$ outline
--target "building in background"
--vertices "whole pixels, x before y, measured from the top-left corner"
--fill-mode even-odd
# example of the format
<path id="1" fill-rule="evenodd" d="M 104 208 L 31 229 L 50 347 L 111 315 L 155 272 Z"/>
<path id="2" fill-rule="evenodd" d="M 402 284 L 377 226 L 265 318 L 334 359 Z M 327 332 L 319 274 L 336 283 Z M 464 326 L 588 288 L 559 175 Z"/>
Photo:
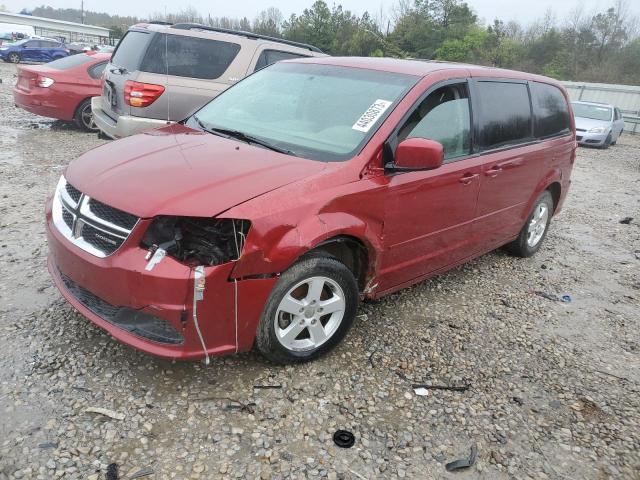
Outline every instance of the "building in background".
<path id="1" fill-rule="evenodd" d="M 32 28 L 36 36 L 55 38 L 66 43 L 75 42 L 83 42 L 95 44 L 111 44 L 110 30 L 106 28 L 84 24 L 27 15 L 4 12 L 0 12 L 0 31 L 2 24 L 9 24 L 15 27 L 21 25 Z"/>

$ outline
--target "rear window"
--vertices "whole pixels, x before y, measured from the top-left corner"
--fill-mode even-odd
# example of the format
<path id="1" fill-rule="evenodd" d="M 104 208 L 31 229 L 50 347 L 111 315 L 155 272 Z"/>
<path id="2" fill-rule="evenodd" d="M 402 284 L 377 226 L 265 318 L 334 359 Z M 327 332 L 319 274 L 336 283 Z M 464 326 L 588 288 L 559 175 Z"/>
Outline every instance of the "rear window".
<path id="1" fill-rule="evenodd" d="M 534 112 L 534 135 L 539 138 L 543 138 L 570 132 L 570 118 L 568 106 L 564 96 L 560 90 L 555 86 L 534 82 L 530 84 L 532 93 Z"/>
<path id="2" fill-rule="evenodd" d="M 64 70 L 73 68 L 89 62 L 93 59 L 91 57 L 83 54 L 76 54 L 78 55 L 73 55 L 62 58 L 48 63 L 46 67 L 60 70 Z"/>
<path id="3" fill-rule="evenodd" d="M 134 31 L 128 31 L 119 43 L 112 58 L 111 63 L 121 68 L 131 71 L 138 70 L 141 59 L 153 35 L 150 33 Z"/>
<path id="4" fill-rule="evenodd" d="M 260 55 L 257 62 L 254 70 L 256 71 L 279 61 L 297 58 L 306 57 L 303 55 L 293 53 L 275 50 L 264 50 Z"/>
<path id="5" fill-rule="evenodd" d="M 532 137 L 531 120 L 531 109 L 527 85 L 522 83 L 480 81 L 477 85 L 480 107 L 480 141 L 483 148 L 488 149 L 524 142 Z"/>
<path id="6" fill-rule="evenodd" d="M 224 73 L 240 51 L 240 45 L 216 40 L 176 35 L 157 34 L 154 38 L 140 67 L 145 72 L 204 79 L 217 79 Z"/>

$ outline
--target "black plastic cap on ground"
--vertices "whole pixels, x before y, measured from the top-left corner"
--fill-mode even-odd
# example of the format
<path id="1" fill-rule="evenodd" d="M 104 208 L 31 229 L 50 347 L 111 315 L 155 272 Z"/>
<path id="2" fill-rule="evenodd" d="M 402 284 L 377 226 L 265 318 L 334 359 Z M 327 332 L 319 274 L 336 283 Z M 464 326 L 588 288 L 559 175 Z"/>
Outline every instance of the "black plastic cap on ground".
<path id="1" fill-rule="evenodd" d="M 333 438 L 334 442 L 338 447 L 343 448 L 349 448 L 353 446 L 355 442 L 355 436 L 351 432 L 344 430 L 338 430 L 334 433 Z"/>

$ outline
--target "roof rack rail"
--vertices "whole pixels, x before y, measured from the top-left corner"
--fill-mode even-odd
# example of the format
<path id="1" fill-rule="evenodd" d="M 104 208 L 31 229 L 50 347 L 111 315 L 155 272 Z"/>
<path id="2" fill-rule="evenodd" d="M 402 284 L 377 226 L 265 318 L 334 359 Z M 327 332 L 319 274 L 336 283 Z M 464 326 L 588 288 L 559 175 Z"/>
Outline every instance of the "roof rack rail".
<path id="1" fill-rule="evenodd" d="M 157 20 L 153 20 L 153 21 L 146 22 L 146 23 L 154 25 L 162 25 L 169 26 L 173 25 L 173 23 L 164 21 Z"/>
<path id="2" fill-rule="evenodd" d="M 319 48 L 308 44 L 292 41 L 280 38 L 263 35 L 250 32 L 229 29 L 216 27 L 212 27 L 195 23 L 179 23 L 172 25 L 172 28 L 187 30 L 197 29 L 221 33 L 237 35 L 253 39 L 260 39 L 289 45 L 307 49 L 314 52 L 323 53 Z"/>

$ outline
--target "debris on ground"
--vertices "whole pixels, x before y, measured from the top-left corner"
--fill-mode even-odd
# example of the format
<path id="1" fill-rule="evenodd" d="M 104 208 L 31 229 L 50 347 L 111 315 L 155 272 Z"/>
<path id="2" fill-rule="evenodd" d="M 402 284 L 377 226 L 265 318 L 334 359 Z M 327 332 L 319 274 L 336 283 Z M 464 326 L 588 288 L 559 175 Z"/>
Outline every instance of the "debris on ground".
<path id="1" fill-rule="evenodd" d="M 470 454 L 468 458 L 460 459 L 450 462 L 445 465 L 446 470 L 451 472 L 459 470 L 468 468 L 475 464 L 476 459 L 477 455 L 477 443 L 473 443 L 470 449 Z"/>
<path id="2" fill-rule="evenodd" d="M 632 217 L 626 217 L 619 221 L 620 224 L 627 224 L 625 225 L 631 224 L 634 218 Z"/>
<path id="3" fill-rule="evenodd" d="M 351 448 L 355 443 L 355 436 L 350 431 L 344 430 L 337 430 L 333 436 L 333 440 L 336 445 L 341 448 Z"/>
<path id="4" fill-rule="evenodd" d="M 464 392 L 468 390 L 471 386 L 470 384 L 460 385 L 462 386 L 446 385 L 441 385 L 419 384 L 413 384 L 412 387 L 414 390 L 419 389 L 443 390 L 460 392 Z"/>
<path id="5" fill-rule="evenodd" d="M 140 478 L 154 474 L 154 470 L 150 468 L 144 468 L 134 473 L 127 478 L 130 480 L 132 480 Z"/>
<path id="6" fill-rule="evenodd" d="M 87 407 L 85 410 L 86 413 L 94 413 L 103 415 L 116 420 L 125 420 L 125 415 L 116 411 L 104 408 L 98 407 Z"/>
<path id="7" fill-rule="evenodd" d="M 117 480 L 119 479 L 118 470 L 118 466 L 116 463 L 112 463 L 107 466 L 106 475 L 106 480 Z"/>
<path id="8" fill-rule="evenodd" d="M 419 396 L 427 396 L 428 394 L 428 389 L 427 389 L 423 387 L 417 387 L 419 388 L 414 388 L 414 393 Z"/>
<path id="9" fill-rule="evenodd" d="M 572 301 L 572 297 L 570 295 L 566 295 L 566 294 L 561 296 L 553 294 L 538 290 L 534 290 L 532 293 L 546 299 L 553 301 L 564 303 L 569 303 Z"/>

